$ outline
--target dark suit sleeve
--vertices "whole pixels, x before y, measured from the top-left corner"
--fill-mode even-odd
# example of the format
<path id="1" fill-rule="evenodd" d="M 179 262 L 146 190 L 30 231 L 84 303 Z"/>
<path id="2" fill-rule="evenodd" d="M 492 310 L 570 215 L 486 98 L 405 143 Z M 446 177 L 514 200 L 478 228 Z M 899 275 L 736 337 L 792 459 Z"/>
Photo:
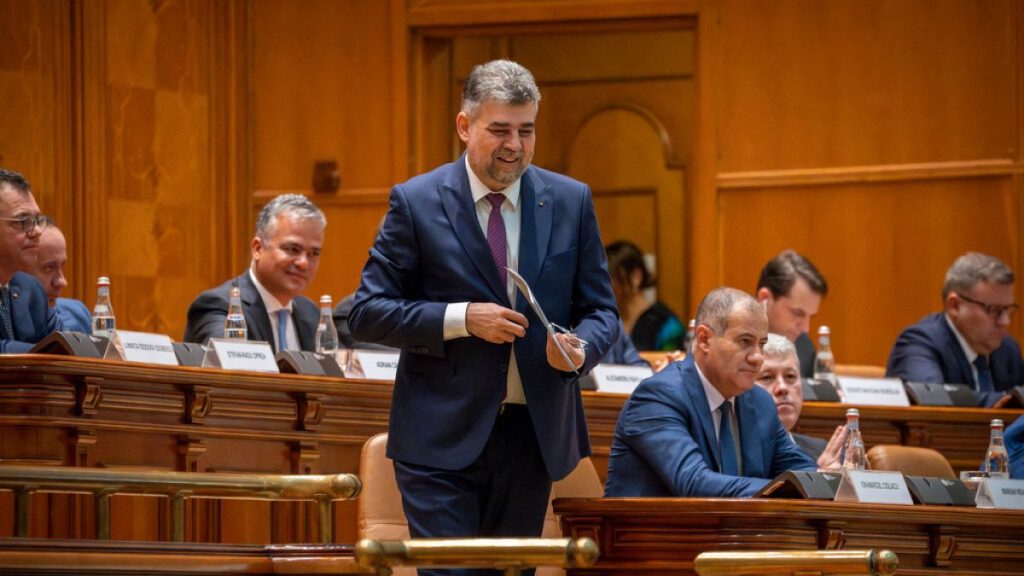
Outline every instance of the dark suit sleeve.
<path id="1" fill-rule="evenodd" d="M 934 383 L 945 383 L 945 378 L 942 371 L 941 353 L 936 348 L 930 337 L 918 326 L 911 326 L 900 335 L 894 345 L 889 358 L 886 373 L 886 377 L 897 377 L 907 381 Z"/>
<path id="2" fill-rule="evenodd" d="M 37 342 L 53 332 L 63 329 L 63 322 L 58 313 L 49 306 L 41 284 L 35 278 L 19 271 L 11 280 L 12 289 L 20 291 L 20 298 L 16 299 L 12 310 L 13 316 L 12 321 L 15 334 L 19 339 L 0 339 L 0 353 L 24 353 L 30 351 Z"/>
<path id="3" fill-rule="evenodd" d="M 581 195 L 582 209 L 578 264 L 572 304 L 572 323 L 576 331 L 588 344 L 584 365 L 580 370 L 581 374 L 589 373 L 600 361 L 612 344 L 619 319 L 608 272 L 605 253 L 599 230 L 590 190 L 584 186 L 585 193 Z"/>
<path id="4" fill-rule="evenodd" d="M 810 456 L 795 443 L 780 421 L 776 421 L 774 436 L 775 451 L 771 467 L 771 474 L 773 478 L 785 472 L 792 470 L 817 470 L 817 463 Z"/>
<path id="5" fill-rule="evenodd" d="M 443 323 L 447 303 L 412 299 L 406 296 L 420 293 L 415 285 L 419 266 L 418 240 L 410 206 L 404 189 L 401 185 L 392 188 L 389 210 L 362 273 L 361 281 L 349 319 L 349 327 L 354 339 L 378 343 L 395 348 L 413 348 L 427 354 L 440 357 L 444 356 Z"/>
<path id="6" fill-rule="evenodd" d="M 191 305 L 188 312 L 188 319 L 183 341 L 197 343 L 205 345 L 210 338 L 218 338 L 223 337 L 225 320 L 227 315 L 228 302 L 222 296 L 211 290 L 201 293 Z"/>
<path id="7" fill-rule="evenodd" d="M 739 477 L 717 473 L 707 465 L 693 435 L 693 430 L 701 430 L 695 414 L 681 412 L 672 406 L 671 401 L 652 386 L 636 389 L 640 396 L 630 400 L 624 409 L 620 438 L 648 464 L 665 486 L 669 487 L 675 496 L 694 497 L 738 497 L 751 496 L 767 483 L 768 479 Z"/>

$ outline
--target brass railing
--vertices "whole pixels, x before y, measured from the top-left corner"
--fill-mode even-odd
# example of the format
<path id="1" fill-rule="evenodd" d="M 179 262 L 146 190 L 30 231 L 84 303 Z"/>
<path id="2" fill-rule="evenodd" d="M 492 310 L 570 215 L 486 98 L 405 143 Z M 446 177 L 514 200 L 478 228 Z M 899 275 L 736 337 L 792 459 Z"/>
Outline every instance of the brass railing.
<path id="1" fill-rule="evenodd" d="M 320 541 L 326 543 L 332 542 L 332 501 L 354 499 L 362 487 L 357 476 L 350 474 L 324 475 L 290 475 L 138 471 L 83 468 L 0 466 L 0 489 L 13 491 L 15 495 L 15 537 L 26 537 L 29 533 L 29 496 L 35 492 L 89 493 L 95 499 L 95 526 L 97 539 L 110 539 L 110 496 L 117 494 L 167 496 L 171 502 L 171 541 L 184 541 L 184 501 L 189 498 L 291 500 L 315 501 L 318 506 L 318 522 Z"/>
<path id="2" fill-rule="evenodd" d="M 554 566 L 566 568 L 579 568 L 592 566 L 599 556 L 598 545 L 590 538 L 571 539 L 567 538 L 517 538 L 499 539 L 474 538 L 470 539 L 422 539 L 399 541 L 381 541 L 365 539 L 357 543 L 355 550 L 356 561 L 362 566 L 376 569 L 381 576 L 388 576 L 394 566 L 472 567 L 500 569 L 510 576 L 518 575 L 523 568 L 534 566 Z"/>
<path id="3" fill-rule="evenodd" d="M 777 576 L 798 574 L 802 576 L 823 575 L 847 575 L 888 576 L 894 573 L 898 567 L 898 556 L 889 550 L 823 550 L 819 551 L 753 551 L 731 552 L 706 552 L 698 555 L 694 564 L 695 571 L 702 576 L 745 576 L 764 575 Z"/>

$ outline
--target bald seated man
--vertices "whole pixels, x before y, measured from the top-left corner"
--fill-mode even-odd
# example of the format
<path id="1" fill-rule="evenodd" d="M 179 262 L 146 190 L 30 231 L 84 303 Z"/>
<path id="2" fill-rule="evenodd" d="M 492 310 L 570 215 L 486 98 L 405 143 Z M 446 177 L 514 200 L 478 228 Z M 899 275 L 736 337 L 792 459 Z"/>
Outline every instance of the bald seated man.
<path id="1" fill-rule="evenodd" d="M 42 229 L 34 256 L 26 263 L 27 269 L 42 285 L 47 297 L 48 303 L 62 320 L 64 330 L 91 334 L 92 318 L 87 306 L 79 300 L 59 297 L 68 283 L 63 272 L 67 259 L 66 238 L 53 220 L 49 219 L 46 227 Z"/>
<path id="2" fill-rule="evenodd" d="M 781 422 L 770 394 L 754 384 L 764 361 L 762 349 L 768 337 L 768 320 L 764 307 L 748 293 L 724 286 L 709 293 L 698 307 L 693 352 L 683 362 L 676 362 L 640 384 L 621 411 L 612 444 L 605 494 L 610 497 L 644 497 L 667 496 L 692 497 L 751 497 L 777 475 L 790 470 L 817 470 L 819 465 L 796 445 Z M 828 467 L 839 468 L 834 461 Z"/>

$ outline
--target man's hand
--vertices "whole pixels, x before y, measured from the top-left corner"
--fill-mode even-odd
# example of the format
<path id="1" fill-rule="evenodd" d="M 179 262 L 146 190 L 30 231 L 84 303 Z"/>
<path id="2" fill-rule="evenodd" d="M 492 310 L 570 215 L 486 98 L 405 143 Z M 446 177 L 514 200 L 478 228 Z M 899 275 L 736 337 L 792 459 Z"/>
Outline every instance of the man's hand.
<path id="1" fill-rule="evenodd" d="M 820 472 L 836 472 L 840 470 L 842 465 L 842 451 L 848 435 L 848 431 L 845 425 L 841 425 L 836 428 L 826 447 L 817 461 Z"/>
<path id="2" fill-rule="evenodd" d="M 584 348 L 580 344 L 580 340 L 574 334 L 568 334 L 560 333 L 555 335 L 570 358 L 574 362 L 572 366 L 567 365 L 562 355 L 556 346 L 550 334 L 547 335 L 546 353 L 549 364 L 556 369 L 565 372 L 571 372 L 579 368 L 584 364 L 585 358 Z"/>
<path id="3" fill-rule="evenodd" d="M 668 366 L 672 362 L 684 360 L 686 356 L 686 353 L 680 350 L 666 353 L 661 357 L 655 360 L 654 364 L 652 366 L 653 372 L 659 372 Z"/>
<path id="4" fill-rule="evenodd" d="M 466 315 L 466 328 L 470 334 L 491 343 L 499 344 L 511 342 L 516 338 L 525 336 L 528 321 L 525 316 L 515 311 L 493 303 L 470 303 L 467 308 Z"/>

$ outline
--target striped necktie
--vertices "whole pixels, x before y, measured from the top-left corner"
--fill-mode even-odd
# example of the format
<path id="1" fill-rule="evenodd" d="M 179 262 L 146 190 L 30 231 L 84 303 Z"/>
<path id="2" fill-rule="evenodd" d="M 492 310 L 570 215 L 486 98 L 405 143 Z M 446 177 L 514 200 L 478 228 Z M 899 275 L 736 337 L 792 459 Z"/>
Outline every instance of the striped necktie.
<path id="1" fill-rule="evenodd" d="M 0 318 L 5 337 L 12 340 L 15 339 L 12 323 L 12 314 L 10 302 L 10 291 L 7 285 L 0 287 Z"/>

